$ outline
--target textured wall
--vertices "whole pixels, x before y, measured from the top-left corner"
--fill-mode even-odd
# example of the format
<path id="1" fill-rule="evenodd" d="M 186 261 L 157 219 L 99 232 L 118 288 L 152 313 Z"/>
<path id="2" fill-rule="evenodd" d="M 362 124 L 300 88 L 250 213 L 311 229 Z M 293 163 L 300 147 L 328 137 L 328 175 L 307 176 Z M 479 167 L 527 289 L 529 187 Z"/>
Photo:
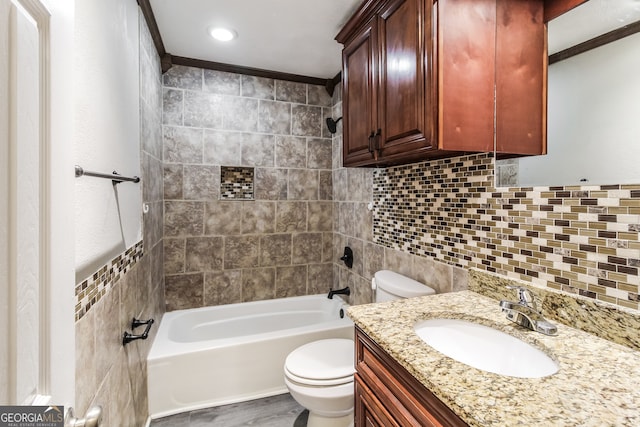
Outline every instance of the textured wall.
<path id="1" fill-rule="evenodd" d="M 138 5 L 127 0 L 109 1 L 87 0 L 75 3 L 75 64 L 73 97 L 75 102 L 74 145 L 74 161 L 86 170 L 108 173 L 115 170 L 124 175 L 132 176 L 140 174 L 140 155 L 138 143 L 140 123 L 138 117 L 140 88 L 139 84 Z M 101 266 L 139 241 L 142 236 L 141 209 L 141 193 L 138 185 L 124 184 L 115 188 L 109 180 L 82 176 L 75 181 L 75 195 L 76 205 L 74 222 L 76 247 L 76 282 L 90 275 Z"/>
<path id="2" fill-rule="evenodd" d="M 76 286 L 76 401 L 74 406 L 77 416 L 82 416 L 88 407 L 100 404 L 103 408 L 103 424 L 107 426 L 143 426 L 148 416 L 146 369 L 146 358 L 164 310 L 164 290 L 162 264 L 163 255 L 162 232 L 162 183 L 161 94 L 160 63 L 144 20 L 140 13 L 140 70 L 126 78 L 140 80 L 140 145 L 136 140 L 131 143 L 140 148 L 142 199 L 150 207 L 143 219 L 144 239 L 110 261 Z M 131 321 L 134 316 L 142 319 L 155 318 L 157 323 L 152 327 L 149 339 L 136 341 L 122 347 L 122 335 L 125 330 L 131 332 Z"/>
<path id="3" fill-rule="evenodd" d="M 331 114 L 331 100 L 323 87 L 188 67 L 174 66 L 163 77 L 164 241 L 165 248 L 166 300 L 168 310 L 327 292 L 332 282 L 332 228 L 333 222 L 331 144 L 323 119 Z M 220 170 L 221 166 L 254 167 L 254 200 L 220 200 Z"/>

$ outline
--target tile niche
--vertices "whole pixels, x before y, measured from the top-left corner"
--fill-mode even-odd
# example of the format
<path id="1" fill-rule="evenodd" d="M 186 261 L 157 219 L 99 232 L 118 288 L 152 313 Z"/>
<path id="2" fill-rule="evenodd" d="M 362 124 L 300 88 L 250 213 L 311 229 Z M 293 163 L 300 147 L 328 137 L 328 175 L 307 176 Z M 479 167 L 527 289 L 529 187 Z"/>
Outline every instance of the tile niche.
<path id="1" fill-rule="evenodd" d="M 220 200 L 254 200 L 254 168 L 250 167 L 243 167 L 221 166 L 220 183 Z"/>

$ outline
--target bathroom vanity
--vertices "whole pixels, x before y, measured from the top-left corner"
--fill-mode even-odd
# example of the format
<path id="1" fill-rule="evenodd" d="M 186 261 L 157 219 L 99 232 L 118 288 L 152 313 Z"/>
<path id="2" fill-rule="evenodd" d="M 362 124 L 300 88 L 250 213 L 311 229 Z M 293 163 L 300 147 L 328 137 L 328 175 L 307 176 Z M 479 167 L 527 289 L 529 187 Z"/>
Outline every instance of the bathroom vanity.
<path id="1" fill-rule="evenodd" d="M 355 376 L 355 414 L 356 426 L 468 426 L 461 419 L 395 360 L 372 340 L 361 330 L 356 327 L 356 368 L 357 372 Z"/>
<path id="2" fill-rule="evenodd" d="M 640 381 L 640 354 L 638 350 L 556 322 L 558 336 L 548 336 L 524 329 L 506 319 L 499 306 L 499 301 L 470 290 L 424 297 L 351 307 L 348 312 L 356 325 L 356 423 L 360 426 L 378 425 L 421 426 L 509 426 L 513 425 L 544 426 L 610 425 L 621 426 L 640 426 L 640 391 L 637 386 Z M 507 333 L 541 350 L 558 364 L 558 373 L 540 378 L 520 378 L 496 374 L 477 369 L 443 355 L 422 341 L 413 328 L 417 322 L 435 318 L 460 319 L 478 323 Z M 576 305 L 577 309 L 589 311 L 585 317 L 598 317 L 587 303 Z M 622 334 L 629 334 L 628 328 L 617 325 Z M 576 319 L 581 319 L 581 313 L 574 313 Z M 630 334 L 638 335 L 636 327 Z"/>

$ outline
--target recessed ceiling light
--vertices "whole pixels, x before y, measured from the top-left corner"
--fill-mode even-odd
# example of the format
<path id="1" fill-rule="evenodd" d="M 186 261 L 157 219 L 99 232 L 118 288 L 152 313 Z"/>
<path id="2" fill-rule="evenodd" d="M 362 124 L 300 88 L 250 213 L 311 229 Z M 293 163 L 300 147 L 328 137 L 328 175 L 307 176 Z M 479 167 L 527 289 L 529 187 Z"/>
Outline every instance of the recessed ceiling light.
<path id="1" fill-rule="evenodd" d="M 237 33 L 230 29 L 222 27 L 212 27 L 208 29 L 210 34 L 214 39 L 221 41 L 231 41 L 237 37 Z"/>

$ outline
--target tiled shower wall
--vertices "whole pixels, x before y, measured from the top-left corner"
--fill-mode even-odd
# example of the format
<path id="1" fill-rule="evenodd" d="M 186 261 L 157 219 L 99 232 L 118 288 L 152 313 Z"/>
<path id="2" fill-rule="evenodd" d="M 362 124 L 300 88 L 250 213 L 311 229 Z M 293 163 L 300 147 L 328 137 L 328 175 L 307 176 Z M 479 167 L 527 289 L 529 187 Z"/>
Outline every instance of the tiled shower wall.
<path id="1" fill-rule="evenodd" d="M 140 77 L 141 167 L 143 202 L 150 207 L 143 219 L 144 238 L 76 287 L 78 302 L 76 309 L 76 415 L 81 417 L 90 406 L 99 405 L 103 407 L 102 424 L 108 426 L 144 426 L 148 415 L 146 365 L 146 358 L 157 329 L 153 326 L 149 339 L 131 342 L 126 346 L 122 346 L 122 334 L 126 330 L 131 332 L 131 321 L 133 316 L 143 319 L 155 318 L 157 326 L 164 311 L 164 289 L 162 265 L 163 256 L 162 233 L 162 172 L 161 102 L 160 62 L 144 19 L 140 13 L 139 19 L 140 35 Z"/>
<path id="2" fill-rule="evenodd" d="M 170 310 L 327 292 L 332 283 L 333 273 L 331 261 L 333 257 L 332 142 L 323 120 L 331 115 L 331 100 L 324 87 L 174 65 L 163 77 L 164 241 L 164 269 L 166 281 L 166 307 Z M 221 200 L 220 175 L 222 166 L 254 167 L 254 200 Z"/>

